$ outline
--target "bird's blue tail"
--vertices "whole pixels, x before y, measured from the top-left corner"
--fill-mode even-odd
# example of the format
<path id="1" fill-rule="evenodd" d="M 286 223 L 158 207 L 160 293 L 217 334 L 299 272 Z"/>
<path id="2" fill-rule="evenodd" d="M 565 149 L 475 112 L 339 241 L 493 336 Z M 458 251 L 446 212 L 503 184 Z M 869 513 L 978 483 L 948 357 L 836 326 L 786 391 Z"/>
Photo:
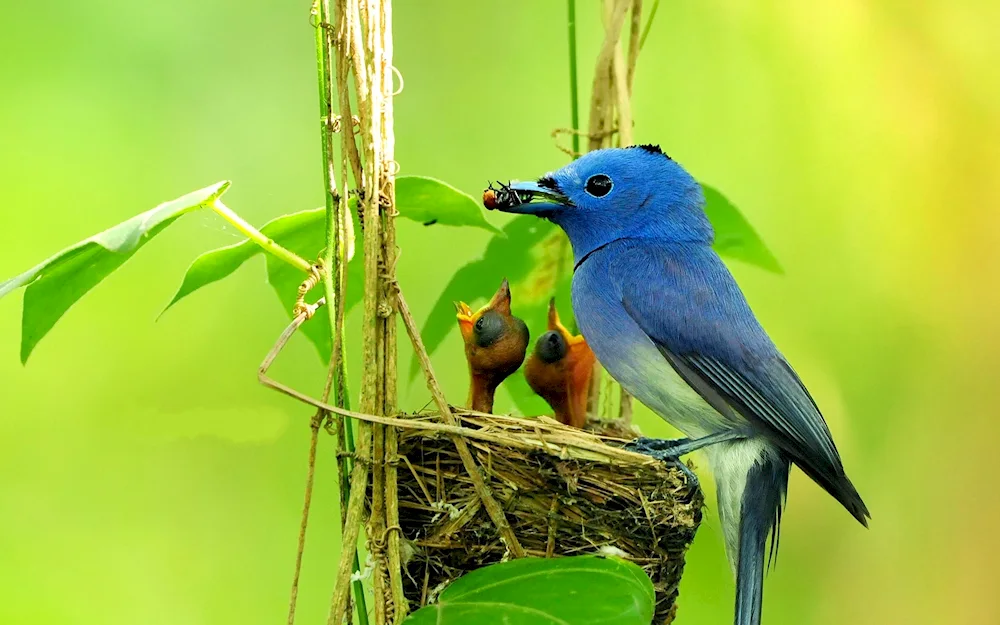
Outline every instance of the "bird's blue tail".
<path id="1" fill-rule="evenodd" d="M 771 558 L 776 554 L 781 513 L 787 488 L 790 464 L 776 453 L 766 453 L 748 471 L 741 504 L 738 553 L 736 566 L 737 584 L 735 619 L 736 625 L 759 625 L 761 621 L 764 559 L 769 531 L 771 535 Z"/>

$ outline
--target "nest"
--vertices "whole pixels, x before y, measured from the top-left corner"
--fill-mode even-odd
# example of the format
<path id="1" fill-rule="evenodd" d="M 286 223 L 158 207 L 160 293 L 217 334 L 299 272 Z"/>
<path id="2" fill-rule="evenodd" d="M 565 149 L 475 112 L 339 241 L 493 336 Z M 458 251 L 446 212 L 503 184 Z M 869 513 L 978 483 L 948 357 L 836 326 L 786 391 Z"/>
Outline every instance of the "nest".
<path id="1" fill-rule="evenodd" d="M 525 419 L 479 413 L 457 412 L 461 425 L 476 432 L 467 441 L 484 477 L 527 555 L 542 557 L 596 553 L 615 553 L 643 567 L 654 584 L 657 600 L 654 624 L 672 622 L 686 553 L 701 520 L 703 493 L 678 468 L 620 448 L 636 434 L 614 424 L 591 422 L 587 432 L 569 428 L 547 418 Z M 404 428 L 399 431 L 398 495 L 404 550 L 404 590 L 412 608 L 430 603 L 445 585 L 465 573 L 502 560 L 510 554 L 482 505 L 449 436 L 436 432 Z"/>

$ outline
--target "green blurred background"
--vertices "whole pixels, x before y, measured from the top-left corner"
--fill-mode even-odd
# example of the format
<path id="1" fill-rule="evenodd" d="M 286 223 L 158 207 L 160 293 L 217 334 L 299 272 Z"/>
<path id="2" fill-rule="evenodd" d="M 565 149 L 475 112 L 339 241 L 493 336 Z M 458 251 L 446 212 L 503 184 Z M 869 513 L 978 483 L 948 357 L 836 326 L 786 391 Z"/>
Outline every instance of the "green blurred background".
<path id="1" fill-rule="evenodd" d="M 781 277 L 736 264 L 732 268 L 759 316 L 822 405 L 849 470 L 875 517 L 867 532 L 799 472 L 793 473 L 779 564 L 766 581 L 765 618 L 769 623 L 1000 623 L 996 568 L 1000 554 L 996 401 L 1000 324 L 998 305 L 1000 165 L 1000 4 L 989 0 L 762 2 L 664 0 L 638 66 L 634 99 L 637 141 L 658 143 L 700 179 L 720 188 L 746 213 L 787 269 Z M 286 321 L 256 259 L 229 279 L 191 297 L 154 324 L 192 258 L 205 249 L 237 241 L 237 234 L 209 213 L 181 220 L 70 311 L 22 369 L 18 361 L 19 295 L 0 303 L 0 623 L 128 624 L 277 623 L 285 616 L 302 493 L 310 411 L 256 384 L 255 369 Z M 321 204 L 314 52 L 307 3 L 174 0 L 166 3 L 55 0 L 44 3 L 5 3 L 0 29 L 0 277 L 17 274 L 58 249 L 163 201 L 227 177 L 235 182 L 227 203 L 254 223 Z M 489 178 L 532 177 L 565 163 L 548 132 L 569 123 L 565 2 L 397 1 L 394 54 L 406 88 L 396 100 L 397 158 L 404 174 L 433 174 L 475 195 Z M 400 222 L 400 279 L 418 319 L 423 320 L 454 268 L 479 255 L 490 234 Z M 731 619 L 732 585 L 712 505 L 689 559 L 681 597 L 680 623 L 724 623 Z M 338 547 L 331 446 L 325 438 L 298 622 L 324 622 Z M 315 391 L 323 374 L 311 345 L 297 339 L 275 370 L 281 378 Z M 583 106 L 601 31 L 595 2 L 578 1 Z M 456 332 L 433 358 L 451 400 L 464 401 L 467 379 Z M 404 408 L 423 407 L 428 395 L 420 382 L 400 388 Z M 668 427 L 642 411 L 638 421 L 649 434 L 669 434 Z M 488 296 L 497 285 L 485 284 L 468 299 Z"/>

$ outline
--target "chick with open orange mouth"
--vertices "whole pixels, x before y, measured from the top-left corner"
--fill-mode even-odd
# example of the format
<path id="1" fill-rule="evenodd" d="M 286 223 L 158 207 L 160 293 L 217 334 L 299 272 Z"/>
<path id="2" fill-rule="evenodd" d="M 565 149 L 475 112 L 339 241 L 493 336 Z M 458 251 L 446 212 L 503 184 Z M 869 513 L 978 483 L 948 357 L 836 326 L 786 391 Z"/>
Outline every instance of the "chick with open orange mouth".
<path id="1" fill-rule="evenodd" d="M 465 346 L 465 352 L 470 372 L 470 388 L 469 407 L 473 410 L 488 413 L 492 412 L 496 387 L 523 364 L 529 340 L 529 332 L 525 323 L 511 314 L 511 297 L 508 281 L 504 279 L 498 291 L 486 305 L 474 313 L 465 302 L 456 302 L 457 318 Z"/>
<path id="2" fill-rule="evenodd" d="M 539 338 L 525 366 L 525 377 L 532 389 L 549 403 L 557 420 L 573 427 L 582 428 L 586 422 L 586 410 L 590 381 L 596 358 L 583 337 L 578 335 L 574 336 L 561 323 L 552 298 L 549 305 L 548 331 Z"/>

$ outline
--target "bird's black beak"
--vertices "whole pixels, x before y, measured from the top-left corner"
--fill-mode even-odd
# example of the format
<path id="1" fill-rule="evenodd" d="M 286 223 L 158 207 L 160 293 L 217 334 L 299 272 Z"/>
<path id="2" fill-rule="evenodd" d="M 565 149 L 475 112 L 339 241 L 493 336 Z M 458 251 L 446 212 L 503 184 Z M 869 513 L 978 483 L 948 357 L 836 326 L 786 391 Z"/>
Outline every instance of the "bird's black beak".
<path id="1" fill-rule="evenodd" d="M 536 182 L 525 181 L 506 184 L 499 183 L 495 188 L 493 184 L 484 192 L 483 203 L 487 209 L 519 214 L 531 214 L 541 217 L 547 217 L 572 205 L 571 201 L 551 185 L 545 186 Z"/>

